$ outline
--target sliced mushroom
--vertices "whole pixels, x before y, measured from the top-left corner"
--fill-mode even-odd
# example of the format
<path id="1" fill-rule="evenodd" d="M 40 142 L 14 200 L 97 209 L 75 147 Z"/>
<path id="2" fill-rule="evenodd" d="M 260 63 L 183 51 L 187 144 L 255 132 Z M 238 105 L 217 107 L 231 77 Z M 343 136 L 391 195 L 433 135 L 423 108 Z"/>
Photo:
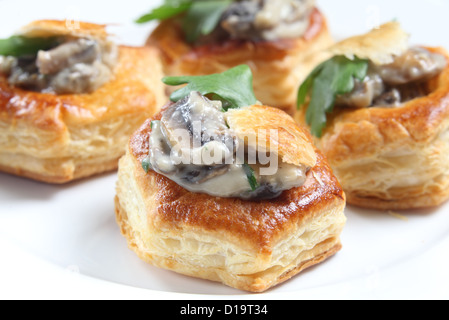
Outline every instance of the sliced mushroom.
<path id="1" fill-rule="evenodd" d="M 45 75 L 54 74 L 62 71 L 62 70 L 74 65 L 81 63 L 86 64 L 92 64 L 95 60 L 99 59 L 100 53 L 100 48 L 98 42 L 87 39 L 78 39 L 63 44 L 49 51 L 39 51 L 36 62 L 38 68 L 40 73 Z"/>
<path id="2" fill-rule="evenodd" d="M 96 41 L 91 39 L 81 38 L 79 39 L 67 38 L 66 41 L 47 51 L 39 51 L 36 56 L 12 58 L 16 60 L 7 59 L 0 63 L 0 67 L 4 73 L 9 75 L 9 83 L 12 85 L 39 92 L 62 94 L 77 94 L 90 93 L 96 90 L 112 78 L 114 66 L 118 57 L 118 47 L 110 41 Z"/>
<path id="3" fill-rule="evenodd" d="M 348 107 L 361 108 L 365 108 L 371 106 L 373 102 L 377 97 L 383 93 L 384 89 L 384 85 L 382 80 L 379 75 L 372 74 L 374 75 L 369 75 L 362 81 L 356 79 L 354 88 L 352 92 L 344 95 L 342 95 L 337 98 L 336 105 L 342 105 Z"/>
<path id="4" fill-rule="evenodd" d="M 386 91 L 376 98 L 373 103 L 374 106 L 391 107 L 398 106 L 401 104 L 402 100 L 401 94 L 399 90 L 395 88 Z"/>
<path id="5" fill-rule="evenodd" d="M 258 187 L 254 188 L 254 183 L 251 183 L 245 168 L 248 155 L 244 154 L 244 159 L 238 159 L 239 155 L 238 148 L 240 144 L 245 151 L 244 142 L 239 143 L 236 136 L 226 123 L 224 112 L 219 101 L 212 101 L 197 92 L 192 92 L 189 96 L 170 106 L 163 112 L 161 120 L 153 122 L 150 143 L 149 161 L 153 170 L 164 175 L 186 189 L 192 192 L 199 192 L 221 197 L 237 197 L 247 200 L 259 200 L 276 198 L 285 190 L 304 184 L 307 170 L 304 166 L 295 166 L 282 163 L 276 167 L 277 171 L 269 176 L 263 176 L 258 165 L 253 165 L 257 170 L 252 178 L 257 180 Z"/>
<path id="6" fill-rule="evenodd" d="M 369 72 L 363 81 L 355 80 L 355 86 L 352 92 L 337 97 L 336 105 L 348 107 L 363 108 L 376 106 L 381 107 L 395 107 L 400 106 L 405 102 L 427 95 L 428 91 L 425 82 L 441 73 L 447 64 L 446 58 L 442 55 L 434 53 L 422 48 L 411 48 L 401 56 L 397 57 L 394 62 L 388 65 L 378 66 L 371 64 Z"/>
<path id="7" fill-rule="evenodd" d="M 231 38 L 253 40 L 272 40 L 288 38 L 293 38 L 302 36 L 309 26 L 309 16 L 315 6 L 315 0 L 246 0 L 234 2 L 223 15 L 221 25 L 224 30 L 227 31 Z"/>
<path id="8" fill-rule="evenodd" d="M 169 107 L 163 114 L 161 121 L 154 126 L 151 141 L 151 162 L 156 171 L 160 171 L 165 174 L 170 173 L 176 174 L 178 178 L 189 183 L 201 183 L 218 175 L 225 174 L 234 157 L 237 141 L 227 126 L 221 109 L 221 101 L 211 101 L 197 92 L 192 92 L 190 95 Z"/>
<path id="9" fill-rule="evenodd" d="M 0 56 L 0 74 L 10 75 L 14 67 L 17 66 L 18 60 L 17 62 L 17 58 L 13 57 L 10 57 Z"/>
<path id="10" fill-rule="evenodd" d="M 174 105 L 164 112 L 161 121 L 166 135 L 172 146 L 177 147 L 177 149 L 191 149 L 196 152 L 210 142 L 215 142 L 221 144 L 223 149 L 228 149 L 227 156 L 233 156 L 233 152 L 236 148 L 236 140 L 227 126 L 225 120 L 221 102 L 217 101 L 212 101 L 203 96 L 198 92 L 192 92 L 191 94 Z"/>
<path id="11" fill-rule="evenodd" d="M 376 73 L 379 74 L 385 83 L 391 85 L 401 85 L 413 82 L 428 80 L 442 72 L 442 70 L 446 67 L 447 63 L 445 57 L 439 54 L 433 53 L 423 48 L 415 47 L 409 49 L 406 53 L 396 58 L 392 64 L 380 66 L 376 67 Z"/>

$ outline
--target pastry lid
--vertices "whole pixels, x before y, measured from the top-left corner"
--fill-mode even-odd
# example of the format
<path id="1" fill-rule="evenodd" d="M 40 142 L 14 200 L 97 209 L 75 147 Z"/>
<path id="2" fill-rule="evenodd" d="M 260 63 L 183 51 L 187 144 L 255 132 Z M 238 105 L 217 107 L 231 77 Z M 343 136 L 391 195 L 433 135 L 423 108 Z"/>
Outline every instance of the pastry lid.
<path id="1" fill-rule="evenodd" d="M 343 55 L 353 60 L 355 56 L 361 59 L 368 59 L 378 65 L 389 64 L 393 62 L 395 57 L 402 55 L 409 47 L 409 35 L 403 30 L 398 22 L 389 22 L 363 35 L 355 36 L 342 41 L 331 47 L 329 50 L 333 55 Z"/>

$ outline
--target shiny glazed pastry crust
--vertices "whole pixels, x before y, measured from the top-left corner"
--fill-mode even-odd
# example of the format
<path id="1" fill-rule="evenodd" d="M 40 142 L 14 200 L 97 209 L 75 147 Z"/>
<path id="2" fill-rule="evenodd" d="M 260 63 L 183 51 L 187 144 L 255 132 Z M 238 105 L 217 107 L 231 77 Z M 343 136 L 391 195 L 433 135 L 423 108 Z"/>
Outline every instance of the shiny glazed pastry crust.
<path id="1" fill-rule="evenodd" d="M 147 156 L 149 149 L 149 137 L 151 130 L 151 120 L 147 122 L 131 139 L 127 153 L 120 161 L 116 203 L 117 220 L 123 234 L 127 238 L 129 247 L 142 259 L 152 265 L 194 277 L 220 282 L 232 287 L 253 292 L 262 292 L 289 279 L 303 270 L 320 262 L 335 254 L 341 247 L 339 236 L 346 222 L 344 214 L 345 195 L 323 156 L 316 150 L 316 165 L 309 171 L 305 185 L 285 192 L 278 198 L 270 201 L 247 201 L 234 198 L 223 198 L 197 193 L 191 193 L 167 178 L 151 170 L 147 175 L 142 168 L 141 161 Z"/>
<path id="2" fill-rule="evenodd" d="M 157 51 L 149 48 L 120 47 L 114 78 L 92 94 L 57 95 L 33 92 L 10 86 L 6 77 L 0 74 L 0 167 L 1 171 L 50 183 L 65 183 L 73 180 L 116 169 L 118 165 L 118 160 L 124 153 L 129 136 L 150 116 L 157 112 L 159 107 L 166 100 L 160 80 L 163 75 Z M 40 21 L 25 27 L 24 31 L 27 35 L 70 34 L 78 35 L 83 34 L 95 37 L 107 37 L 105 26 L 80 23 L 80 29 L 66 29 L 65 22 L 51 21 Z M 150 65 L 151 72 L 147 71 Z"/>
<path id="3" fill-rule="evenodd" d="M 329 117 L 328 124 L 321 139 L 316 139 L 316 144 L 325 155 L 344 189 L 347 196 L 348 203 L 363 207 L 385 210 L 397 210 L 438 206 L 449 198 L 449 164 L 447 157 L 449 146 L 449 65 L 441 74 L 427 83 L 431 93 L 427 96 L 412 100 L 397 108 L 384 108 L 378 107 L 358 109 L 348 108 L 340 108 Z M 336 45 L 334 53 L 350 53 L 353 47 L 357 53 L 363 47 L 365 51 L 364 57 L 377 59 L 388 63 L 392 54 L 400 54 L 407 49 L 403 39 L 408 36 L 400 31 L 392 24 L 387 24 L 383 29 L 374 32 L 374 38 L 356 37 Z M 361 41 L 376 43 L 380 38 L 379 32 L 383 32 L 390 46 L 384 45 L 377 53 L 369 46 L 362 47 Z M 306 107 L 296 113 L 297 122 L 304 124 Z M 449 54 L 442 48 L 425 48 L 430 51 L 442 54 L 449 60 Z"/>
<path id="4" fill-rule="evenodd" d="M 329 32 L 326 19 L 316 8 L 311 15 L 311 24 L 304 37 L 297 39 L 280 40 L 271 42 L 263 41 L 255 42 L 251 41 L 231 40 L 216 44 L 193 47 L 186 42 L 181 28 L 172 20 L 162 21 L 146 42 L 149 46 L 154 46 L 160 50 L 165 74 L 169 76 L 190 75 L 200 75 L 220 73 L 241 64 L 246 64 L 251 67 L 254 77 L 254 86 L 256 97 L 265 104 L 277 107 L 293 114 L 296 102 L 297 88 L 314 66 L 321 62 L 322 56 L 311 54 L 330 46 L 333 42 Z"/>

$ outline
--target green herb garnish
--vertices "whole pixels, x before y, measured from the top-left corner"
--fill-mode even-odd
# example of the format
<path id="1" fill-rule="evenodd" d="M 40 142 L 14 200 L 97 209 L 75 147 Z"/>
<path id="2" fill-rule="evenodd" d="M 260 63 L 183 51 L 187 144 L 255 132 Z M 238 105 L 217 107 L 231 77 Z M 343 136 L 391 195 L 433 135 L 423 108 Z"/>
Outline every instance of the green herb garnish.
<path id="1" fill-rule="evenodd" d="M 186 40 L 191 43 L 194 43 L 200 36 L 209 34 L 216 28 L 220 21 L 221 17 L 224 12 L 231 4 L 234 0 L 166 0 L 164 4 L 136 20 L 137 23 L 144 23 L 155 20 L 163 21 L 184 13 L 186 14 L 182 17 L 182 25 L 186 35 Z"/>
<path id="2" fill-rule="evenodd" d="M 163 5 L 153 10 L 149 13 L 144 15 L 135 21 L 140 24 L 149 22 L 155 20 L 166 20 L 173 17 L 185 12 L 192 6 L 193 0 L 165 0 Z"/>
<path id="3" fill-rule="evenodd" d="M 362 81 L 366 76 L 368 71 L 369 61 L 356 58 L 352 61 L 344 56 L 335 56 L 318 66 L 309 76 L 300 87 L 298 94 L 298 108 L 305 104 L 307 95 L 310 95 L 310 102 L 307 109 L 306 118 L 307 124 L 311 126 L 311 131 L 314 136 L 321 137 L 327 122 L 327 114 L 333 111 L 337 96 L 349 93 L 354 89 L 355 83 L 355 79 Z"/>
<path id="4" fill-rule="evenodd" d="M 203 76 L 193 76 L 165 77 L 163 80 L 164 83 L 171 86 L 187 85 L 173 93 L 170 98 L 173 102 L 177 102 L 187 96 L 193 91 L 199 91 L 203 96 L 211 95 L 216 99 L 223 100 L 225 110 L 232 108 L 238 108 L 253 105 L 257 103 L 253 88 L 253 78 L 251 70 L 247 65 L 241 65 L 228 70 L 223 73 Z"/>
<path id="5" fill-rule="evenodd" d="M 151 124 L 151 129 L 153 129 L 154 125 L 158 123 L 160 123 L 160 121 L 156 120 L 151 121 L 151 122 L 150 126 Z"/>
<path id="6" fill-rule="evenodd" d="M 228 0 L 211 1 L 195 1 L 187 12 L 183 22 L 183 29 L 186 34 L 186 41 L 193 44 L 199 37 L 212 33 L 219 23 L 222 15 L 227 8 L 231 5 L 232 1 Z"/>
<path id="7" fill-rule="evenodd" d="M 151 168 L 152 170 L 152 166 L 150 161 L 150 157 L 149 156 L 145 158 L 142 162 L 142 167 L 147 174 Z"/>
<path id="8" fill-rule="evenodd" d="M 246 163 L 243 164 L 243 169 L 246 175 L 247 175 L 248 181 L 250 185 L 252 191 L 254 191 L 258 189 L 259 187 L 259 185 L 256 178 L 255 173 L 251 166 L 250 166 Z"/>
<path id="9" fill-rule="evenodd" d="M 35 55 L 41 50 L 46 50 L 50 49 L 58 44 L 58 37 L 38 38 L 31 38 L 20 36 L 13 36 L 7 39 L 0 39 L 0 55 L 5 56 L 12 56 L 17 57 L 30 55 Z"/>

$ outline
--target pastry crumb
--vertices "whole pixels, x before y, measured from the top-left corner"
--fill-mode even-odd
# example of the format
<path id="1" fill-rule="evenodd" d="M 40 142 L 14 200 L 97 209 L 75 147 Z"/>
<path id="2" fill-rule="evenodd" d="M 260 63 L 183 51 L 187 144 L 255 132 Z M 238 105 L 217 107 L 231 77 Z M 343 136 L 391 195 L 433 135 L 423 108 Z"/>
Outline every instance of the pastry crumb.
<path id="1" fill-rule="evenodd" d="M 388 215 L 389 215 L 400 220 L 407 222 L 409 221 L 408 217 L 405 216 L 398 213 L 392 211 L 388 211 Z"/>

